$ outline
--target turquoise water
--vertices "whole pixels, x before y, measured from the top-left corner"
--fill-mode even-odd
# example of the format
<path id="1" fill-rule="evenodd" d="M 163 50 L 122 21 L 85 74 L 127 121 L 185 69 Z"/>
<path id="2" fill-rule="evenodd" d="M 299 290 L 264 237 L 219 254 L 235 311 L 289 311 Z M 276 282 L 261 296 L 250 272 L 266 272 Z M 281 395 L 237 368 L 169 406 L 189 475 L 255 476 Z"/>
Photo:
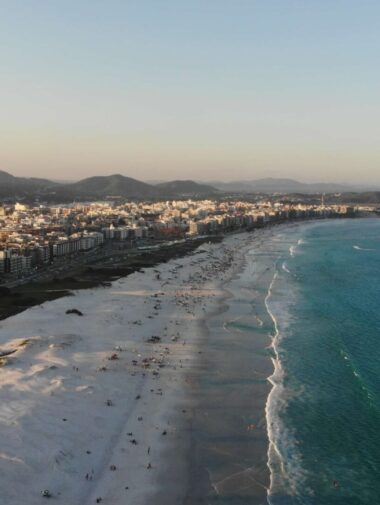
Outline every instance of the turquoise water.
<path id="1" fill-rule="evenodd" d="M 271 379 L 274 385 L 267 405 L 271 446 L 269 453 L 272 476 L 269 501 L 273 505 L 335 505 L 360 505 L 380 503 L 380 219 L 362 219 L 314 223 L 285 232 L 278 236 L 279 255 L 276 261 L 276 273 L 266 302 L 274 322 L 274 348 L 278 357 L 275 374 Z"/>

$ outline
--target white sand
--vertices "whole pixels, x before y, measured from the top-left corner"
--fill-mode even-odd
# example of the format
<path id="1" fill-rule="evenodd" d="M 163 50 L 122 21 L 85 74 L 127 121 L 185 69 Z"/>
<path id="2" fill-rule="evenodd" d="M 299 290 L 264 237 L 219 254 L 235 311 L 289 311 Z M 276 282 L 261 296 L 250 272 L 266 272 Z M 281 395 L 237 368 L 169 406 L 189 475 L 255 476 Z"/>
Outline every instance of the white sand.
<path id="1" fill-rule="evenodd" d="M 222 282 L 230 276 L 242 259 L 242 247 L 250 243 L 251 237 L 245 234 L 228 237 L 222 244 L 207 245 L 190 255 L 129 276 L 113 283 L 111 288 L 99 288 L 77 292 L 70 296 L 35 307 L 2 322 L 0 328 L 0 351 L 16 350 L 0 368 L 0 504 L 29 505 L 45 503 L 40 491 L 49 490 L 51 501 L 72 505 L 94 504 L 99 497 L 104 504 L 151 504 L 157 488 L 157 469 L 162 460 L 164 448 L 177 429 L 170 422 L 172 413 L 179 408 L 186 372 L 196 361 L 201 340 L 200 322 L 205 313 L 213 310 L 221 292 Z M 76 308 L 83 312 L 83 316 L 64 314 L 70 308 Z M 153 335 L 161 338 L 159 343 L 146 342 Z"/>

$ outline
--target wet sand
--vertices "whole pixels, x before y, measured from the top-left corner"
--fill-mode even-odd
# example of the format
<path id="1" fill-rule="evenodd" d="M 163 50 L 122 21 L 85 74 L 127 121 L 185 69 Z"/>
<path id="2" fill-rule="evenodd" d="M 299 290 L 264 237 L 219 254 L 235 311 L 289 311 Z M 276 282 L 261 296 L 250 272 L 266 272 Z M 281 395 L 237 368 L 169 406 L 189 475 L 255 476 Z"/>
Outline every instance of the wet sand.
<path id="1" fill-rule="evenodd" d="M 245 263 L 233 279 L 225 283 L 225 296 L 219 311 L 204 319 L 207 335 L 203 348 L 202 370 L 193 394 L 198 397 L 195 402 L 192 441 L 193 478 L 189 486 L 185 503 L 189 505 L 193 503 L 205 504 L 214 502 L 230 504 L 240 503 L 256 505 L 267 503 L 266 499 L 269 482 L 269 473 L 267 465 L 268 440 L 265 413 L 265 406 L 271 386 L 267 379 L 273 371 L 269 346 L 271 342 L 269 335 L 273 327 L 265 307 L 265 299 L 269 284 L 273 276 L 272 259 L 268 256 L 264 261 L 256 256 L 259 251 L 259 242 L 253 241 L 254 254 L 248 253 Z M 198 485 L 202 478 L 202 487 Z"/>
<path id="2" fill-rule="evenodd" d="M 267 241 L 275 231 L 266 230 L 258 234 L 251 235 L 234 255 L 235 267 L 228 278 L 218 284 L 219 297 L 199 322 L 198 356 L 193 359 L 187 370 L 183 397 L 173 421 L 177 428 L 177 435 L 165 449 L 162 460 L 163 467 L 158 476 L 158 490 L 155 496 L 155 504 L 174 503 L 188 505 L 204 505 L 213 503 L 255 505 L 267 505 L 267 492 L 270 481 L 268 462 L 268 442 L 265 407 L 271 387 L 268 378 L 273 372 L 271 341 L 273 322 L 266 310 L 265 301 L 274 272 L 275 254 L 267 254 Z"/>

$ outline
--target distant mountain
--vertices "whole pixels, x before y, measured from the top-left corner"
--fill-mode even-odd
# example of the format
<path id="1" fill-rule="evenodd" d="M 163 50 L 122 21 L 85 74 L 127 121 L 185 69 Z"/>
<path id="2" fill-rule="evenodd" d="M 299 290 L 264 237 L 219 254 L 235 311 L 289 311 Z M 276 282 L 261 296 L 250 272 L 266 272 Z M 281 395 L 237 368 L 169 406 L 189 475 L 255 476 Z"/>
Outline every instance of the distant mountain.
<path id="1" fill-rule="evenodd" d="M 217 189 L 191 181 L 177 181 L 167 182 L 155 185 L 145 183 L 131 178 L 118 174 L 101 177 L 90 177 L 81 181 L 71 184 L 66 184 L 61 187 L 59 191 L 65 193 L 70 192 L 77 197 L 92 196 L 98 198 L 103 198 L 106 196 L 120 196 L 124 198 L 129 198 L 146 199 L 164 197 L 177 197 L 181 195 L 203 195 L 216 193 Z"/>
<path id="2" fill-rule="evenodd" d="M 0 169 L 0 184 L 6 184 L 8 183 L 10 184 L 17 178 L 12 175 L 4 171 L 1 171 Z"/>
<path id="3" fill-rule="evenodd" d="M 175 181 L 153 185 L 128 177 L 118 174 L 108 176 L 99 176 L 87 178 L 75 183 L 60 185 L 60 187 L 55 189 L 56 198 L 68 199 L 94 198 L 99 199 L 112 196 L 117 196 L 129 199 L 141 199 L 176 198 L 180 196 L 192 196 L 211 195 L 217 192 L 214 188 L 191 181 Z"/>
<path id="4" fill-rule="evenodd" d="M 225 192 L 243 192 L 250 193 L 254 192 L 263 193 L 283 193 L 287 194 L 294 193 L 305 193 L 309 194 L 316 193 L 332 193 L 352 191 L 355 189 L 352 186 L 340 184 L 328 183 L 303 183 L 292 179 L 282 178 L 264 178 L 262 179 L 225 182 L 211 182 L 212 185 L 218 189 Z"/>
<path id="5" fill-rule="evenodd" d="M 98 176 L 86 178 L 77 182 L 55 182 L 45 179 L 16 177 L 4 171 L 0 171 L 0 198 L 27 198 L 32 199 L 37 197 L 47 201 L 66 201 L 82 199 L 102 199 L 108 197 L 117 197 L 142 200 L 165 198 L 176 198 L 182 196 L 195 197 L 205 195 L 211 195 L 217 193 L 216 189 L 207 185 L 188 180 L 184 181 L 174 181 L 153 185 L 128 177 L 118 174 L 107 176 Z"/>
<path id="6" fill-rule="evenodd" d="M 107 176 L 98 176 L 86 178 L 77 182 L 60 182 L 39 178 L 16 177 L 5 171 L 0 171 L 0 199 L 22 199 L 55 202 L 61 202 L 77 200 L 103 199 L 107 197 L 120 197 L 126 199 L 149 200 L 185 198 L 204 198 L 216 196 L 223 193 L 292 194 L 308 195 L 326 193 L 326 195 L 342 194 L 342 201 L 347 201 L 348 197 L 357 202 L 372 202 L 377 203 L 380 192 L 376 193 L 379 188 L 367 187 L 356 187 L 342 184 L 320 183 L 307 184 L 291 179 L 283 179 L 269 178 L 256 180 L 206 183 L 195 182 L 191 180 L 178 180 L 153 184 L 144 182 L 118 174 Z"/>
<path id="7" fill-rule="evenodd" d="M 38 193 L 47 189 L 48 188 L 54 187 L 58 184 L 46 179 L 17 177 L 12 175 L 7 172 L 0 170 L 0 197 L 4 198 L 7 197 L 14 197 L 18 196 L 22 197 L 31 193 Z"/>
<path id="8" fill-rule="evenodd" d="M 155 187 L 159 189 L 162 194 L 185 195 L 212 195 L 218 193 L 218 190 L 211 186 L 210 185 L 200 184 L 190 180 L 176 180 L 172 181 L 158 184 Z"/>
<path id="9" fill-rule="evenodd" d="M 87 178 L 75 183 L 61 185 L 57 194 L 71 195 L 76 198 L 85 197 L 103 198 L 107 196 L 120 196 L 124 198 L 148 199 L 158 197 L 159 193 L 158 189 L 150 185 L 132 178 L 118 174 L 107 176 L 98 176 Z"/>
<path id="10" fill-rule="evenodd" d="M 7 172 L 0 170 L 0 185 L 16 186 L 21 185 L 37 187 L 47 187 L 57 184 L 50 180 L 39 178 L 30 178 L 18 177 L 14 176 Z"/>

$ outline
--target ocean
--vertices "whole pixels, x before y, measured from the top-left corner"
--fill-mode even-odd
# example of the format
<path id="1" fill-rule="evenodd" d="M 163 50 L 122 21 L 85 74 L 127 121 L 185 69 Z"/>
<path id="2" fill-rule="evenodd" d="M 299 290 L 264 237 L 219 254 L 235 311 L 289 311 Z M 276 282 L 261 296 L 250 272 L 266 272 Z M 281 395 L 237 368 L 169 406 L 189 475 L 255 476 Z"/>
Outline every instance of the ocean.
<path id="1" fill-rule="evenodd" d="M 226 294 L 219 311 L 206 320 L 207 333 L 194 390 L 195 405 L 191 433 L 192 442 L 191 473 L 187 503 L 235 505 L 374 505 L 380 502 L 380 312 L 380 219 L 320 221 L 278 227 L 252 234 L 252 247 L 245 251 L 243 267 L 235 277 L 225 284 Z"/>
<path id="2" fill-rule="evenodd" d="M 376 219 L 329 221 L 307 224 L 279 234 L 276 238 L 282 250 L 275 261 L 275 271 L 265 303 L 273 321 L 273 347 L 276 356 L 274 373 L 270 380 L 274 386 L 270 394 L 267 406 L 268 431 L 270 436 L 269 462 L 271 477 L 269 502 L 273 505 L 332 505 L 337 504 L 372 505 L 380 502 L 380 310 L 380 221 Z"/>

